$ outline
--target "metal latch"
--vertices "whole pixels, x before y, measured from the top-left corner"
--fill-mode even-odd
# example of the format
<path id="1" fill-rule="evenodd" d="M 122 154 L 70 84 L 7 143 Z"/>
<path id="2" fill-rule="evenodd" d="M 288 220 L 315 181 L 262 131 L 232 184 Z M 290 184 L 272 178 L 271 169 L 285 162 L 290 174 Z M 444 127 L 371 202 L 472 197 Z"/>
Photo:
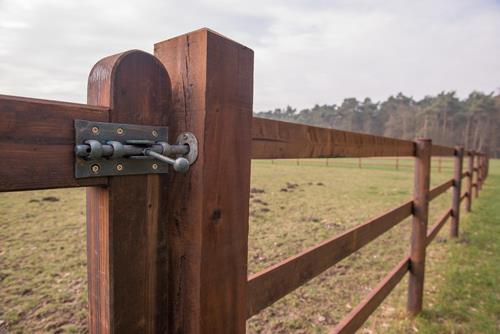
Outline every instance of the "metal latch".
<path id="1" fill-rule="evenodd" d="M 106 176 L 167 173 L 168 165 L 172 165 L 175 171 L 183 173 L 187 172 L 190 165 L 194 163 L 197 157 L 198 150 L 197 138 L 190 132 L 180 134 L 175 145 L 168 144 L 168 128 L 130 124 L 107 123 L 82 120 L 75 120 L 75 178 Z"/>

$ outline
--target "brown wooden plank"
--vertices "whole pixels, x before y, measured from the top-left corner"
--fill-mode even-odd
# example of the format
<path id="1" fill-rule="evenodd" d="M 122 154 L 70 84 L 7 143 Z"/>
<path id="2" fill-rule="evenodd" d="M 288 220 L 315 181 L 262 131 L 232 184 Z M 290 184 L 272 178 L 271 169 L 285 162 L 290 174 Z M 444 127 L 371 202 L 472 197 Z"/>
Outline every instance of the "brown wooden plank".
<path id="1" fill-rule="evenodd" d="M 452 204 L 452 220 L 450 226 L 450 237 L 458 237 L 459 231 L 460 211 L 462 175 L 463 161 L 463 157 L 464 149 L 461 147 L 457 147 L 456 152 L 454 159 L 454 179 L 453 183 Z"/>
<path id="2" fill-rule="evenodd" d="M 402 140 L 366 134 L 350 132 L 301 124 L 254 117 L 252 121 L 252 159 L 259 159 L 317 158 L 336 157 L 362 157 L 385 156 L 414 156 L 414 145 L 413 141 Z"/>
<path id="3" fill-rule="evenodd" d="M 446 222 L 452 215 L 452 209 L 450 208 L 445 211 L 437 221 L 430 229 L 430 230 L 427 235 L 427 239 L 426 244 L 428 246 L 439 232 L 442 227 Z"/>
<path id="4" fill-rule="evenodd" d="M 193 132 L 199 140 L 199 158 L 187 175 L 172 175 L 171 191 L 168 199 L 169 207 L 169 290 L 172 297 L 169 302 L 169 330 L 173 333 L 244 333 L 246 324 L 246 299 L 248 222 L 250 178 L 251 127 L 253 95 L 253 51 L 208 29 L 203 29 L 155 44 L 155 55 L 163 62 L 170 74 L 173 88 L 173 111 L 170 124 L 171 133 L 176 134 L 185 130 Z"/>
<path id="5" fill-rule="evenodd" d="M 469 172 L 467 171 L 466 171 L 462 173 L 461 178 L 462 179 L 469 176 Z"/>
<path id="6" fill-rule="evenodd" d="M 248 318 L 270 305 L 343 259 L 361 248 L 412 214 L 412 200 L 398 207 L 364 224 L 349 230 L 316 246 L 310 248 L 298 254 L 249 277 L 248 282 L 248 293 L 247 316 Z"/>
<path id="7" fill-rule="evenodd" d="M 363 324 L 396 286 L 401 280 L 409 269 L 410 262 L 408 257 L 406 257 L 389 272 L 382 280 L 347 316 L 333 329 L 332 333 L 336 334 L 353 333 L 363 325 Z"/>
<path id="8" fill-rule="evenodd" d="M 468 192 L 467 192 L 463 193 L 463 194 L 460 198 L 460 204 L 464 199 L 468 198 Z"/>
<path id="9" fill-rule="evenodd" d="M 74 119 L 81 119 L 108 122 L 108 108 L 79 104 L 0 95 L 0 153 L 2 157 L 0 161 L 0 191 L 10 191 L 55 188 L 84 186 L 100 184 L 106 184 L 107 178 L 96 178 L 75 180 L 74 175 Z"/>
<path id="10" fill-rule="evenodd" d="M 455 149 L 456 148 L 439 145 L 432 144 L 431 155 L 434 156 L 441 156 L 439 157 L 446 156 L 454 156 L 455 154 Z"/>
<path id="11" fill-rule="evenodd" d="M 417 142 L 414 174 L 413 213 L 412 228 L 410 257 L 411 261 L 411 267 L 409 279 L 408 298 L 408 302 L 407 306 L 408 312 L 412 315 L 418 314 L 422 308 L 425 269 L 426 243 L 428 215 L 430 174 L 431 152 L 432 143 L 430 139 L 419 139 Z"/>
<path id="12" fill-rule="evenodd" d="M 453 186 L 454 179 L 451 179 L 435 187 L 429 191 L 429 201 L 431 201 L 446 191 Z"/>
<path id="13" fill-rule="evenodd" d="M 153 333 L 166 331 L 167 299 L 166 222 L 167 215 L 166 193 L 170 191 L 166 174 L 109 177 L 109 187 L 87 187 L 87 241 L 89 297 L 89 325 L 91 333 Z M 89 75 L 88 102 L 112 108 L 109 113 L 110 122 L 167 126 L 170 107 L 171 89 L 167 72 L 161 63 L 152 55 L 136 50 L 105 58 L 96 64 Z"/>

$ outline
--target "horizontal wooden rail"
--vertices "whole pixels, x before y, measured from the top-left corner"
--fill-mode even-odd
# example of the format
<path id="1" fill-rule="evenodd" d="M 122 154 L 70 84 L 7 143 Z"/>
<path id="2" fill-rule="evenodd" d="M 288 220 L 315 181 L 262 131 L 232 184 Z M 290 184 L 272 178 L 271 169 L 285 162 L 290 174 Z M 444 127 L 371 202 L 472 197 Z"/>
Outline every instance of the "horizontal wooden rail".
<path id="1" fill-rule="evenodd" d="M 466 171 L 462 173 L 461 178 L 462 179 L 469 176 L 469 172 L 467 171 Z"/>
<path id="2" fill-rule="evenodd" d="M 453 186 L 453 179 L 451 179 L 435 187 L 429 191 L 429 201 L 431 201 L 437 197 L 441 194 L 445 192 L 445 191 Z"/>
<path id="3" fill-rule="evenodd" d="M 414 142 L 360 133 L 356 133 L 301 124 L 254 117 L 252 123 L 252 159 L 259 159 L 317 158 L 334 157 L 363 157 L 386 156 L 414 156 Z"/>
<path id="4" fill-rule="evenodd" d="M 468 192 L 465 192 L 460 198 L 460 202 L 461 202 L 466 198 L 469 196 Z"/>
<path id="5" fill-rule="evenodd" d="M 427 235 L 427 242 L 426 240 L 427 245 L 429 245 L 438 233 L 442 227 L 451 216 L 452 214 L 452 210 L 451 208 L 447 210 L 446 210 L 438 220 L 431 228 Z"/>
<path id="6" fill-rule="evenodd" d="M 455 154 L 456 153 L 454 148 L 450 147 L 433 144 L 431 150 L 432 157 L 433 156 L 454 156 Z"/>
<path id="7" fill-rule="evenodd" d="M 247 318 L 252 316 L 281 298 L 364 246 L 412 214 L 413 201 L 408 201 L 402 205 L 382 215 L 359 226 L 353 228 L 333 238 L 300 253 L 249 277 L 248 283 Z"/>
<path id="8" fill-rule="evenodd" d="M 332 333 L 336 334 L 353 333 L 363 325 L 363 324 L 376 309 L 396 286 L 401 280 L 409 269 L 410 263 L 409 257 L 406 257 L 386 275 L 383 279 L 344 319 L 333 329 Z"/>
<path id="9" fill-rule="evenodd" d="M 0 160 L 0 191 L 8 191 L 71 187 L 78 186 L 105 185 L 108 178 L 92 178 L 75 180 L 74 175 L 74 119 L 81 119 L 104 122 L 108 122 L 108 108 L 87 105 L 10 96 L 0 95 L 0 151 L 5 152 Z"/>

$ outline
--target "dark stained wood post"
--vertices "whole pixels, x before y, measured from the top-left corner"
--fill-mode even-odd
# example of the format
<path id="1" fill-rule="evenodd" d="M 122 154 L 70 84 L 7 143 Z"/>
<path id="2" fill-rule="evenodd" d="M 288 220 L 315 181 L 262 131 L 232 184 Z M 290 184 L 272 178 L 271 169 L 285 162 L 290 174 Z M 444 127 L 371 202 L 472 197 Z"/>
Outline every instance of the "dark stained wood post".
<path id="1" fill-rule="evenodd" d="M 463 147 L 457 147 L 455 151 L 454 164 L 454 178 L 453 183 L 452 206 L 452 216 L 450 234 L 451 237 L 458 237 L 459 229 L 460 209 L 461 187 L 463 159 L 464 151 Z"/>
<path id="2" fill-rule="evenodd" d="M 174 136 L 183 131 L 189 131 L 195 134 L 199 143 L 199 157 L 186 175 L 170 173 L 168 208 L 169 283 L 168 328 L 171 333 L 244 333 L 246 327 L 248 226 L 250 179 L 252 107 L 253 95 L 253 51 L 246 47 L 207 29 L 202 29 L 155 44 L 155 54 L 167 68 L 172 84 L 172 110 L 168 124 L 170 131 Z"/>
<path id="3" fill-rule="evenodd" d="M 475 182 L 474 188 L 475 198 L 478 198 L 479 196 L 479 187 L 480 177 L 479 172 L 480 156 L 475 150 L 474 152 L 475 162 L 474 166 Z"/>
<path id="4" fill-rule="evenodd" d="M 481 189 L 482 191 L 483 175 L 483 157 L 482 153 L 479 153 L 477 159 L 477 185 L 478 193 Z"/>
<path id="5" fill-rule="evenodd" d="M 87 187 L 87 242 L 88 264 L 89 314 L 89 329 L 91 333 L 148 333 L 165 332 L 166 314 L 166 259 L 165 236 L 166 211 L 167 175 L 137 175 L 131 176 L 110 177 L 108 187 Z M 88 104 L 110 107 L 108 122 L 165 126 L 170 105 L 171 88 L 167 72 L 162 64 L 151 55 L 140 51 L 131 51 L 102 59 L 96 64 L 89 75 Z"/>
<path id="6" fill-rule="evenodd" d="M 467 212 L 471 212 L 472 206 L 472 201 L 473 183 L 473 179 L 474 159 L 474 155 L 473 151 L 469 151 L 468 153 L 469 157 L 468 162 L 468 166 L 467 187 L 466 209 Z"/>
<path id="7" fill-rule="evenodd" d="M 426 244 L 428 217 L 429 189 L 430 183 L 431 153 L 432 141 L 429 139 L 418 139 L 416 143 L 414 180 L 414 199 L 411 242 L 409 283 L 407 308 L 410 315 L 416 315 L 421 311 L 422 307 L 425 266 Z"/>

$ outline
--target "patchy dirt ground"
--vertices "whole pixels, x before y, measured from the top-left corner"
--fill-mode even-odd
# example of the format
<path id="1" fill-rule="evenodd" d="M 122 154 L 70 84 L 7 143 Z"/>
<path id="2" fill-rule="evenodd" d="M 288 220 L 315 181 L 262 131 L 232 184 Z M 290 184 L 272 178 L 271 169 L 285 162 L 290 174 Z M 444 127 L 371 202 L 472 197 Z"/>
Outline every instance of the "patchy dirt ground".
<path id="1" fill-rule="evenodd" d="M 395 170 L 393 162 L 385 160 L 363 162 L 362 169 L 358 168 L 358 159 L 344 159 L 337 161 L 330 159 L 327 167 L 325 160 L 277 161 L 253 161 L 252 178 L 249 247 L 249 272 L 254 273 L 380 214 L 410 198 L 413 181 L 410 161 L 401 159 L 399 170 Z M 11 332 L 86 332 L 86 306 L 85 206 L 83 189 L 68 189 L 0 194 L 0 328 L 7 328 Z M 406 220 L 378 239 L 248 321 L 248 333 L 325 333 L 354 307 L 384 275 L 409 251 L 409 220 Z M 404 316 L 406 282 L 402 282 L 398 288 L 370 319 L 361 332 L 398 332 L 412 330 Z M 433 287 L 441 279 L 437 272 L 437 265 L 445 256 L 447 248 L 447 226 L 430 249 L 426 293 L 433 293 Z M 431 204 L 431 223 L 435 220 L 451 202 L 451 195 L 447 192 Z M 450 163 L 444 161 L 442 173 L 433 173 L 432 184 L 436 185 L 451 177 Z"/>

